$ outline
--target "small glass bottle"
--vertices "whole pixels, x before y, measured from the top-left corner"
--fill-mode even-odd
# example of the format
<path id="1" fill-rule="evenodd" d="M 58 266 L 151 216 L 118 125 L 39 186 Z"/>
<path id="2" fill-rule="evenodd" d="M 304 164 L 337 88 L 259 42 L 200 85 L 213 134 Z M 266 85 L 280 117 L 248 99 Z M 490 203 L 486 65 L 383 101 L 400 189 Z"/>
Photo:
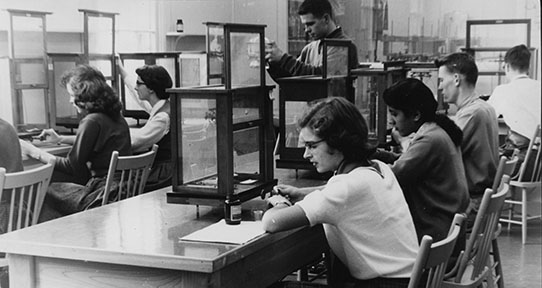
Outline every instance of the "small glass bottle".
<path id="1" fill-rule="evenodd" d="M 241 218 L 242 210 L 241 203 L 240 199 L 236 198 L 235 199 L 227 198 L 225 201 L 224 210 L 225 216 L 225 220 L 226 224 L 233 225 L 237 225 L 241 223 Z"/>
<path id="2" fill-rule="evenodd" d="M 184 31 L 183 19 L 182 21 L 182 19 L 178 19 L 176 23 L 176 31 L 180 33 Z"/>

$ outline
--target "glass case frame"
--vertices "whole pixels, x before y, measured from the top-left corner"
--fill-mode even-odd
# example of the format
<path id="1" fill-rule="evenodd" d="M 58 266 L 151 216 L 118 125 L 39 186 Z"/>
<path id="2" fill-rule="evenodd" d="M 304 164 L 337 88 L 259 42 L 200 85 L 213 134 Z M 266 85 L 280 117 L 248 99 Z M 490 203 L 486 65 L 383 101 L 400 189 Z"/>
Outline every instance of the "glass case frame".
<path id="1" fill-rule="evenodd" d="M 212 44 L 221 46 L 220 53 L 207 53 L 209 66 L 211 61 L 218 60 L 224 64 L 216 75 L 208 74 L 210 78 L 221 79 L 219 84 L 194 87 L 181 87 L 169 89 L 172 107 L 171 122 L 173 174 L 172 185 L 173 191 L 167 194 L 167 202 L 172 203 L 223 206 L 225 199 L 245 201 L 269 192 L 277 182 L 273 177 L 274 172 L 273 164 L 274 130 L 272 124 L 272 104 L 269 94 L 273 87 L 265 84 L 265 65 L 249 66 L 235 66 L 237 61 L 248 64 L 248 53 L 255 52 L 260 64 L 264 64 L 264 33 L 265 25 L 257 25 L 226 23 L 206 23 L 208 29 L 217 28 L 221 37 L 207 37 L 208 42 L 216 41 Z M 196 117 L 207 121 L 206 130 L 207 144 L 201 142 L 188 149 L 188 134 L 192 128 L 185 124 L 189 120 L 197 121 Z M 191 165 L 200 163 L 189 163 L 190 156 L 205 149 L 207 159 L 194 161 L 206 162 L 211 159 L 210 168 L 203 173 L 194 173 L 188 176 Z M 248 165 L 240 160 L 236 139 L 242 136 L 244 144 L 251 145 Z M 256 75 L 256 82 L 251 78 L 248 84 L 233 78 L 232 67 L 238 67 L 235 72 L 239 75 Z M 255 173 L 239 172 L 242 165 L 250 167 Z M 239 44 L 247 58 L 235 57 L 235 53 L 239 53 Z M 252 44 L 258 45 L 259 49 L 249 51 Z M 245 109 L 240 118 L 240 108 Z M 198 116 L 192 116 L 196 112 Z"/>
<path id="2" fill-rule="evenodd" d="M 298 137 L 299 131 L 296 131 L 297 124 L 297 120 L 296 116 L 300 116 L 303 112 L 300 106 L 304 106 L 315 100 L 332 96 L 344 97 L 353 103 L 355 91 L 353 84 L 354 79 L 349 68 L 350 50 L 351 41 L 346 40 L 326 39 L 322 39 L 322 59 L 326 59 L 322 63 L 322 75 L 314 75 L 287 77 L 276 79 L 279 86 L 279 137 L 277 145 L 277 149 L 279 156 L 276 160 L 276 168 L 306 169 L 311 170 L 315 168 L 309 161 L 303 158 L 304 146 L 300 145 Z M 329 49 L 344 49 L 346 54 L 342 62 L 344 69 L 340 69 L 332 73 L 330 70 L 331 66 L 338 67 L 329 61 L 328 54 Z M 294 113 L 288 113 L 291 109 Z"/>
<path id="3" fill-rule="evenodd" d="M 375 145 L 382 146 L 387 143 L 388 129 L 388 109 L 383 99 L 383 93 L 386 88 L 397 82 L 406 78 L 409 69 L 405 68 L 405 61 L 395 61 L 393 62 L 382 62 L 382 68 L 376 68 L 364 67 L 352 70 L 352 75 L 358 78 L 358 87 L 356 95 L 356 105 L 366 120 L 369 130 L 369 140 Z M 363 83 L 367 83 L 367 89 L 361 89 Z"/>
<path id="4" fill-rule="evenodd" d="M 9 28 L 8 32 L 10 77 L 13 123 L 19 132 L 26 133 L 26 130 L 34 128 L 45 128 L 50 126 L 49 91 L 49 84 L 47 80 L 47 49 L 46 16 L 52 14 L 51 12 L 11 9 L 5 9 L 9 14 Z M 37 122 L 39 119 L 26 119 L 33 117 L 30 115 L 38 115 L 43 118 L 41 122 Z M 39 102 L 29 100 L 25 100 L 26 96 L 33 98 L 40 97 Z M 37 103 L 42 103 L 43 109 L 35 108 L 40 105 Z M 31 21 L 37 21 L 33 27 Z M 27 113 L 26 109 L 33 110 Z"/>

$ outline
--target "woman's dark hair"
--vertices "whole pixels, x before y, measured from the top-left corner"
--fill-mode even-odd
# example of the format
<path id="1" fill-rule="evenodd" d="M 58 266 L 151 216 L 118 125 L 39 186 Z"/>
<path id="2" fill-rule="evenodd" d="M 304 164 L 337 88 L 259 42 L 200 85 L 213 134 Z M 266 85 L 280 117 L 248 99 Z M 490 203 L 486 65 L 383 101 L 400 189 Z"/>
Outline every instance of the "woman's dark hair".
<path id="1" fill-rule="evenodd" d="M 136 74 L 138 75 L 148 88 L 154 91 L 159 99 L 169 99 L 169 94 L 165 92 L 167 88 L 171 88 L 173 84 L 172 80 L 169 74 L 165 68 L 161 66 L 157 65 L 146 65 L 136 69 Z"/>
<path id="2" fill-rule="evenodd" d="M 446 115 L 438 114 L 436 112 L 438 104 L 431 90 L 420 80 L 413 78 L 408 78 L 395 83 L 384 91 L 383 98 L 385 102 L 388 106 L 401 111 L 407 116 L 411 116 L 418 112 L 420 113 L 420 119 L 421 123 L 430 122 L 434 122 L 442 128 L 449 136 L 454 144 L 457 146 L 461 145 L 463 135 L 462 130 L 449 118 Z"/>
<path id="3" fill-rule="evenodd" d="M 69 86 L 73 92 L 74 100 L 74 104 L 90 113 L 103 113 L 112 118 L 115 118 L 121 116 L 122 105 L 114 90 L 108 85 L 104 76 L 98 69 L 88 65 L 80 65 L 64 73 L 61 78 L 61 84 L 64 88 Z"/>
<path id="4" fill-rule="evenodd" d="M 314 101 L 298 122 L 299 128 L 310 128 L 315 135 L 325 140 L 329 146 L 342 152 L 345 158 L 349 161 L 365 161 L 374 151 L 374 147 L 370 146 L 368 142 L 368 127 L 365 120 L 355 105 L 344 98 L 340 97 L 330 97 Z"/>

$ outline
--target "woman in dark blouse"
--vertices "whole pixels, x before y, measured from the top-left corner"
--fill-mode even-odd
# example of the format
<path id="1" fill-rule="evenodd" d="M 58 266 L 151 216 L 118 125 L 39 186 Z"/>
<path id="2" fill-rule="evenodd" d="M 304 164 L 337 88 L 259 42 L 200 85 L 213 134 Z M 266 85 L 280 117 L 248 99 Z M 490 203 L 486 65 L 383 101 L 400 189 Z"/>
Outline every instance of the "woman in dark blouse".
<path id="1" fill-rule="evenodd" d="M 95 68 L 87 65 L 81 65 L 67 72 L 62 76 L 61 83 L 67 90 L 70 95 L 70 101 L 83 117 L 79 124 L 76 136 L 60 136 L 51 129 L 46 130 L 41 134 L 50 142 L 60 142 L 73 144 L 73 148 L 69 152 L 67 157 L 57 157 L 33 146 L 27 142 L 21 141 L 23 153 L 45 163 L 54 163 L 55 167 L 52 183 L 47 193 L 40 221 L 45 221 L 59 216 L 72 214 L 88 208 L 101 197 L 105 183 L 112 151 L 118 151 L 121 156 L 131 155 L 131 145 L 128 125 L 120 113 L 122 105 L 113 89 L 108 85 L 105 78 L 101 72 Z"/>

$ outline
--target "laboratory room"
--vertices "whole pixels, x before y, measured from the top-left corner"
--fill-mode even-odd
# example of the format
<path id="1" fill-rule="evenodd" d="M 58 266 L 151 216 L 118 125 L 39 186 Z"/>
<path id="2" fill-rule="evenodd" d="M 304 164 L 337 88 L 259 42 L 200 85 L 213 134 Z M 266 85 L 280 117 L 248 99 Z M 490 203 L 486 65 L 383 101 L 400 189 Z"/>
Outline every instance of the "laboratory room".
<path id="1" fill-rule="evenodd" d="M 536 0 L 101 0 L 0 0 L 0 288 L 157 287 L 271 288 L 290 287 L 486 287 L 511 288 L 542 287 L 541 113 L 540 1 Z"/>

